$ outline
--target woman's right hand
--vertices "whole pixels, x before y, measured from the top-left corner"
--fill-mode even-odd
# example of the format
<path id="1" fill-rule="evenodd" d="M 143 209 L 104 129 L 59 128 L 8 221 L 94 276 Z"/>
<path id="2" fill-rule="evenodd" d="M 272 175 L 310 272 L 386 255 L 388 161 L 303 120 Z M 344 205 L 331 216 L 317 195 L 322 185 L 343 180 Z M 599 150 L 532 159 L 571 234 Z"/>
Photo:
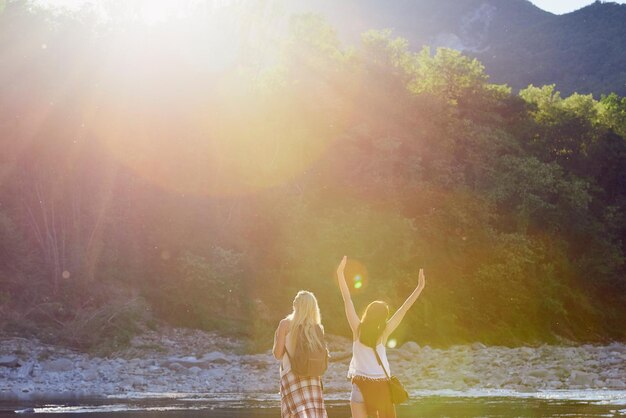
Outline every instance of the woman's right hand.
<path id="1" fill-rule="evenodd" d="M 406 300 L 403 304 L 392 316 L 387 323 L 387 325 L 383 334 L 383 338 L 386 340 L 389 336 L 398 326 L 411 306 L 412 306 L 419 296 L 423 289 L 425 285 L 425 276 L 424 272 L 422 268 L 419 269 L 418 284 L 416 288 Z"/>
<path id="2" fill-rule="evenodd" d="M 347 256 L 344 255 L 337 269 L 337 273 L 338 275 L 341 274 L 343 275 L 347 261 Z"/>

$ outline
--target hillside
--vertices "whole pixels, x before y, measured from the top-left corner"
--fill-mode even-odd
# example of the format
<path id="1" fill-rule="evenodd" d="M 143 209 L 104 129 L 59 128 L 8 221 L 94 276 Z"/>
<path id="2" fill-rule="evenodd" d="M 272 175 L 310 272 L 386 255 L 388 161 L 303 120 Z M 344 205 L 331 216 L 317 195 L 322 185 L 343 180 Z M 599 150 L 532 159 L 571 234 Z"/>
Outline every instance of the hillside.
<path id="1" fill-rule="evenodd" d="M 353 43 L 364 30 L 388 28 L 393 29 L 395 35 L 408 39 L 413 50 L 419 50 L 423 45 L 454 48 L 476 57 L 483 62 L 493 82 L 510 84 L 514 89 L 526 88 L 529 84 L 539 85 L 554 84 L 564 93 L 593 93 L 597 96 L 614 92 L 623 96 L 626 92 L 626 5 L 598 2 L 566 15 L 556 15 L 543 11 L 526 0 L 489 0 L 435 1 L 431 0 L 386 2 L 378 0 L 335 2 L 321 0 L 314 3 L 301 1 L 294 11 L 308 11 L 321 13 L 335 26 L 346 41 Z"/>
<path id="2" fill-rule="evenodd" d="M 334 273 L 343 254 L 349 256 L 346 272 L 358 312 L 374 299 L 385 300 L 395 310 L 415 288 L 420 267 L 426 272 L 427 288 L 394 336 L 399 346 L 407 340 L 438 347 L 473 342 L 503 345 L 626 340 L 626 98 L 613 95 L 599 100 L 579 94 L 562 95 L 552 86 L 526 88 L 518 93 L 490 82 L 480 62 L 449 48 L 416 54 L 384 31 L 367 31 L 357 48 L 346 48 L 329 24 L 314 14 L 294 18 L 284 39 L 258 24 L 236 58 L 227 58 L 237 40 L 228 29 L 253 26 L 236 6 L 210 16 L 194 13 L 157 25 L 141 24 L 121 14 L 116 25 L 96 27 L 88 15 L 58 14 L 12 1 L 0 15 L 0 79 L 7 87 L 0 97 L 0 314 L 0 332 L 90 351 L 114 351 L 129 343 L 136 332 L 159 324 L 223 332 L 250 342 L 245 351 L 267 351 L 277 322 L 291 312 L 294 295 L 302 288 L 316 293 L 328 333 L 350 335 Z M 553 18 L 524 2 L 510 2 L 536 21 Z M 450 28 L 477 3 L 467 1 L 448 14 Z M 476 36 L 475 54 L 487 46 Z M 396 13 L 409 3 L 395 3 Z M 510 28 L 511 39 L 522 37 Z"/>

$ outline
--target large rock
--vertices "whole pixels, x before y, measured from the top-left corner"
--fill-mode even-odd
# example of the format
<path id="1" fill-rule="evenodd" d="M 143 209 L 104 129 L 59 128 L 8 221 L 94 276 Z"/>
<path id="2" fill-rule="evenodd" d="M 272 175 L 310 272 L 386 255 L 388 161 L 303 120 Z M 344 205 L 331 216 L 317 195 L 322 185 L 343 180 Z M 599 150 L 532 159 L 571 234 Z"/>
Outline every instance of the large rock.
<path id="1" fill-rule="evenodd" d="M 481 381 L 480 376 L 472 373 L 467 373 L 462 376 L 462 380 L 466 385 L 471 386 L 477 385 Z"/>
<path id="2" fill-rule="evenodd" d="M 414 361 L 417 357 L 417 354 L 413 352 L 402 350 L 404 349 L 400 349 L 398 350 L 388 351 L 388 354 L 392 354 L 392 353 L 396 356 L 404 360 L 410 361 Z"/>
<path id="3" fill-rule="evenodd" d="M 624 363 L 624 360 L 618 357 L 613 357 L 606 359 L 604 362 L 605 365 L 613 366 L 620 365 Z"/>
<path id="4" fill-rule="evenodd" d="M 530 376 L 537 378 L 545 379 L 550 373 L 546 369 L 540 368 L 532 370 L 527 374 Z"/>
<path id="5" fill-rule="evenodd" d="M 93 381 L 98 379 L 98 372 L 95 370 L 91 368 L 86 370 L 83 373 L 83 379 L 86 381 Z"/>
<path id="6" fill-rule="evenodd" d="M 401 350 L 402 350 L 414 353 L 419 353 L 420 349 L 420 347 L 416 342 L 412 341 L 408 341 L 401 346 Z"/>
<path id="7" fill-rule="evenodd" d="M 221 352 L 217 351 L 213 351 L 202 356 L 201 360 L 203 361 L 201 362 L 214 363 L 221 364 L 228 363 L 231 361 L 229 357 L 225 354 Z"/>
<path id="8" fill-rule="evenodd" d="M 614 379 L 609 379 L 606 381 L 606 385 L 610 388 L 615 389 L 625 389 L 626 387 L 626 383 L 624 380 Z"/>
<path id="9" fill-rule="evenodd" d="M 168 366 L 169 369 L 175 371 L 182 371 L 187 369 L 184 366 L 177 362 L 172 362 L 174 363 L 169 363 Z"/>
<path id="10" fill-rule="evenodd" d="M 188 356 L 184 357 L 170 357 L 168 360 L 169 364 L 176 363 L 185 367 L 191 367 L 196 366 L 202 363 L 203 361 L 196 358 L 197 357 L 191 356 Z"/>
<path id="11" fill-rule="evenodd" d="M 568 380 L 569 385 L 570 384 L 587 387 L 591 386 L 598 377 L 598 375 L 594 373 L 588 373 L 580 371 L 573 371 L 570 376 Z"/>
<path id="12" fill-rule="evenodd" d="M 205 372 L 204 376 L 207 378 L 212 379 L 216 379 L 224 377 L 226 375 L 226 371 L 224 369 L 220 368 L 215 368 Z"/>
<path id="13" fill-rule="evenodd" d="M 330 362 L 337 362 L 345 360 L 351 358 L 353 352 L 349 351 L 344 351 L 342 352 L 333 352 L 331 353 Z"/>
<path id="14" fill-rule="evenodd" d="M 12 355 L 2 355 L 4 356 L 0 356 L 0 367 L 19 367 L 20 365 L 19 361 L 17 357 Z"/>
<path id="15" fill-rule="evenodd" d="M 44 363 L 44 370 L 48 372 L 65 372 L 73 370 L 75 366 L 74 362 L 66 358 L 62 358 L 53 360 Z"/>
<path id="16" fill-rule="evenodd" d="M 32 360 L 30 360 L 21 366 L 18 372 L 18 378 L 23 379 L 25 379 L 31 376 L 32 374 L 35 362 Z"/>

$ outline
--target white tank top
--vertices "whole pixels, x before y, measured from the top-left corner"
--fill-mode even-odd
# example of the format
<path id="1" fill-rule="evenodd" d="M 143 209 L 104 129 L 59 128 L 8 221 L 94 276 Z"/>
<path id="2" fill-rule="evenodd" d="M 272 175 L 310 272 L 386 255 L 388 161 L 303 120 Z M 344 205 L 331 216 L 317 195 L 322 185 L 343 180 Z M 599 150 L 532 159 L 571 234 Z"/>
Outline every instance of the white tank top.
<path id="1" fill-rule="evenodd" d="M 386 379 L 386 375 L 381 366 L 378 362 L 375 354 L 372 348 L 363 344 L 358 339 L 353 342 L 353 355 L 349 367 L 348 378 L 359 376 L 371 379 Z M 386 350 L 384 345 L 381 343 L 376 346 L 376 350 L 387 372 L 391 375 L 389 364 L 386 354 Z"/>

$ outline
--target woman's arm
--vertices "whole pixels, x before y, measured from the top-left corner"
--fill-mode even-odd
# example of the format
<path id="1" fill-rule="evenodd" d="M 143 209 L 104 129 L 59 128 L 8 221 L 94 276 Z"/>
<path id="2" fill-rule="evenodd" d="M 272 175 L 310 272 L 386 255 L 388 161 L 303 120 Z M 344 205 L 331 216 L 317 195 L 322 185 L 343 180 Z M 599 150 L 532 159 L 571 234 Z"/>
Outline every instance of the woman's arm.
<path id="1" fill-rule="evenodd" d="M 418 284 L 416 288 L 406 300 L 403 304 L 393 315 L 389 320 L 383 333 L 383 341 L 386 341 L 389 336 L 399 325 L 407 312 L 417 299 L 422 291 L 425 285 L 425 278 L 424 274 L 423 269 L 419 269 L 419 275 Z"/>
<path id="2" fill-rule="evenodd" d="M 344 274 L 345 267 L 347 260 L 347 256 L 344 256 L 341 261 L 337 269 L 337 275 L 339 287 L 342 295 L 346 316 L 353 334 L 353 337 L 357 337 L 356 336 L 360 322 L 352 301 L 351 298 L 349 288 L 348 288 Z"/>
<path id="3" fill-rule="evenodd" d="M 272 351 L 274 356 L 277 360 L 281 360 L 285 353 L 286 336 L 288 332 L 289 328 L 289 322 L 286 318 L 280 321 L 280 322 L 278 327 L 275 332 L 273 349 Z"/>

